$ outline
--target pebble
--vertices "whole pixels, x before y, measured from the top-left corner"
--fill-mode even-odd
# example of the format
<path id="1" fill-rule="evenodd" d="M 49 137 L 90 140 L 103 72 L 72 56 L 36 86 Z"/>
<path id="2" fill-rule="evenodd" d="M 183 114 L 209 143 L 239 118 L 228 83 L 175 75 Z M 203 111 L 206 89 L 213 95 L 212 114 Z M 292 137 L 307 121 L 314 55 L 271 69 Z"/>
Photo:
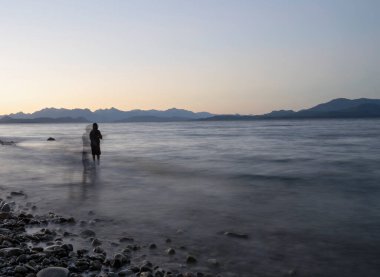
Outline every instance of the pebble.
<path id="1" fill-rule="evenodd" d="M 49 267 L 41 270 L 37 273 L 37 277 L 68 277 L 69 275 L 69 271 L 67 268 L 57 267 Z"/>

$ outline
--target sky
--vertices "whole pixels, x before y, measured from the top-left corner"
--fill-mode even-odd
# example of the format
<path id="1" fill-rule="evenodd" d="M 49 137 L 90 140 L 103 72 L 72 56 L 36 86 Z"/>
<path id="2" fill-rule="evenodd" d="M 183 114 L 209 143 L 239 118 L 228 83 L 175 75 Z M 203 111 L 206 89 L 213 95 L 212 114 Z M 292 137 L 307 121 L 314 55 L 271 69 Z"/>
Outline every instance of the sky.
<path id="1" fill-rule="evenodd" d="M 299 110 L 336 98 L 380 98 L 380 0 L 261 0 L 150 0 L 54 0 L 38 1 L 0 0 L 0 114 L 19 112 L 32 112 L 46 107 L 67 108 L 88 108 L 92 110 L 114 107 L 124 110 L 139 109 L 157 109 L 164 110 L 172 107 L 223 114 L 229 113 L 260 114 L 281 109 Z"/>

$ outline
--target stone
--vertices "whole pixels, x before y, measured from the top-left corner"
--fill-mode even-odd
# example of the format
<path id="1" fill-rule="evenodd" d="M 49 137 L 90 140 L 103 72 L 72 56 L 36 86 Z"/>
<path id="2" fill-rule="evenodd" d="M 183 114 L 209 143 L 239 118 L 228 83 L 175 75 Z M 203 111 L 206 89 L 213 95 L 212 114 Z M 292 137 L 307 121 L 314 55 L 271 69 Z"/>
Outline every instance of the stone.
<path id="1" fill-rule="evenodd" d="M 22 191 L 16 192 L 17 191 L 13 191 L 9 194 L 11 194 L 11 196 L 25 196 L 25 195 Z"/>
<path id="2" fill-rule="evenodd" d="M 95 253 L 105 253 L 105 250 L 102 248 L 98 246 L 94 248 L 93 251 Z"/>
<path id="3" fill-rule="evenodd" d="M 186 263 L 191 264 L 198 262 L 197 261 L 197 259 L 193 256 L 189 255 L 188 257 L 187 255 Z"/>
<path id="4" fill-rule="evenodd" d="M 69 271 L 67 268 L 59 267 L 49 267 L 41 270 L 37 273 L 37 277 L 68 277 L 69 275 Z"/>
<path id="5" fill-rule="evenodd" d="M 170 255 L 174 255 L 176 253 L 174 249 L 172 248 L 168 248 L 166 251 L 167 254 Z"/>
<path id="6" fill-rule="evenodd" d="M 248 238 L 248 235 L 246 234 L 231 232 L 226 232 L 223 234 L 229 237 L 237 238 L 246 239 Z"/>
<path id="7" fill-rule="evenodd" d="M 120 242 L 132 242 L 135 240 L 133 238 L 127 237 L 122 237 L 124 238 L 120 238 L 119 241 Z"/>
<path id="8" fill-rule="evenodd" d="M 131 271 L 133 270 L 127 269 L 125 270 L 123 270 L 118 273 L 118 276 L 130 276 L 135 275 L 135 272 Z"/>
<path id="9" fill-rule="evenodd" d="M 85 230 L 80 233 L 81 237 L 85 238 L 94 237 L 96 236 L 95 232 L 91 230 Z"/>
<path id="10" fill-rule="evenodd" d="M 90 270 L 99 271 L 100 271 L 102 267 L 102 263 L 100 261 L 96 260 L 92 261 L 90 263 Z"/>
<path id="11" fill-rule="evenodd" d="M 50 137 L 46 140 L 49 141 L 55 141 L 55 138 L 51 137 Z"/>
<path id="12" fill-rule="evenodd" d="M 18 266 L 15 267 L 15 273 L 24 274 L 26 274 L 28 271 L 28 269 L 23 266 L 18 265 Z"/>
<path id="13" fill-rule="evenodd" d="M 6 203 L 1 207 L 1 211 L 7 213 L 9 213 L 11 210 L 11 208 L 9 204 L 7 203 Z"/>
<path id="14" fill-rule="evenodd" d="M 157 248 L 156 244 L 153 243 L 149 245 L 149 249 L 156 249 Z"/>
<path id="15" fill-rule="evenodd" d="M 119 253 L 114 256 L 114 257 L 111 261 L 111 266 L 114 268 L 119 268 L 128 263 L 129 263 L 129 259 L 124 255 L 120 253 Z"/>
<path id="16" fill-rule="evenodd" d="M 95 238 L 96 239 L 93 239 L 91 243 L 93 245 L 91 246 L 97 247 L 95 246 L 99 246 L 103 243 L 101 241 Z"/>
<path id="17" fill-rule="evenodd" d="M 0 256 L 8 257 L 19 256 L 24 253 L 24 250 L 20 249 L 22 248 L 18 248 L 8 247 L 10 248 L 6 248 L 0 249 Z"/>

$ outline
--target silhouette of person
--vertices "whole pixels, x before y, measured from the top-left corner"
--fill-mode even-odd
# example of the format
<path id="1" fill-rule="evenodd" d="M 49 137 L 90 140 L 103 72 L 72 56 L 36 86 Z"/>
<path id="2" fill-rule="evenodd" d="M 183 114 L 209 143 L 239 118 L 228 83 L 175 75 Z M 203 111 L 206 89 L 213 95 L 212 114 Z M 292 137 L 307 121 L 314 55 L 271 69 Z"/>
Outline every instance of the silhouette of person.
<path id="1" fill-rule="evenodd" d="M 100 158 L 101 153 L 100 146 L 100 139 L 102 139 L 102 135 L 100 131 L 98 129 L 98 125 L 97 123 L 93 123 L 93 128 L 90 133 L 89 136 L 91 144 L 91 147 L 93 159 L 95 162 L 95 157 L 97 157 L 98 163 Z"/>

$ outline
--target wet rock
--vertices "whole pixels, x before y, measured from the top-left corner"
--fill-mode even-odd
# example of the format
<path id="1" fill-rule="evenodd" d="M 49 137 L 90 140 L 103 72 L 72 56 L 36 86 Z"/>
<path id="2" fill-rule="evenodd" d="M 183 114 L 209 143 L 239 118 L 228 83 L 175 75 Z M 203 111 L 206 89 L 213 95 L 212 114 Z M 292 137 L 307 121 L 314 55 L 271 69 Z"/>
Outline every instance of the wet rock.
<path id="1" fill-rule="evenodd" d="M 16 266 L 15 269 L 15 273 L 23 274 L 23 275 L 27 273 L 28 271 L 28 269 L 23 266 Z"/>
<path id="2" fill-rule="evenodd" d="M 16 262 L 20 264 L 20 263 L 23 264 L 27 262 L 28 260 L 28 256 L 25 254 L 21 254 L 21 255 L 17 257 Z"/>
<path id="3" fill-rule="evenodd" d="M 12 196 L 26 196 L 24 192 L 20 191 L 19 192 L 13 191 L 9 194 Z"/>
<path id="4" fill-rule="evenodd" d="M 153 243 L 149 245 L 149 249 L 156 249 L 157 248 L 156 244 Z"/>
<path id="5" fill-rule="evenodd" d="M 167 254 L 170 255 L 174 255 L 176 253 L 174 249 L 172 248 L 168 248 L 166 251 Z"/>
<path id="6" fill-rule="evenodd" d="M 10 247 L 11 248 L 6 248 L 0 249 L 0 256 L 7 257 L 9 257 L 18 256 L 24 253 L 24 250 L 20 248 L 16 248 Z"/>
<path id="7" fill-rule="evenodd" d="M 114 257 L 111 261 L 111 266 L 114 268 L 119 268 L 128 263 L 129 263 L 129 259 L 124 255 L 120 253 L 119 253 L 114 256 Z"/>
<path id="8" fill-rule="evenodd" d="M 55 138 L 51 137 L 50 137 L 46 140 L 49 141 L 55 141 Z"/>
<path id="9" fill-rule="evenodd" d="M 95 240 L 94 238 L 91 242 L 92 246 L 97 247 L 95 246 L 99 246 L 103 243 L 101 241 L 95 238 Z"/>
<path id="10" fill-rule="evenodd" d="M 118 273 L 118 276 L 131 276 L 135 274 L 136 273 L 129 269 L 125 269 L 127 270 L 123 270 Z"/>
<path id="11" fill-rule="evenodd" d="M 96 260 L 92 261 L 90 263 L 90 270 L 96 271 L 100 271 L 102 267 L 102 263 L 100 261 Z"/>
<path id="12" fill-rule="evenodd" d="M 4 203 L 1 207 L 1 211 L 7 213 L 9 213 L 11 210 L 11 208 L 9 204 L 8 203 Z"/>
<path id="13" fill-rule="evenodd" d="M 225 232 L 224 235 L 226 236 L 235 238 L 248 239 L 248 234 L 239 233 L 231 232 Z"/>
<path id="14" fill-rule="evenodd" d="M 94 237 L 96 236 L 95 232 L 91 230 L 85 230 L 80 233 L 81 237 L 85 238 Z"/>
<path id="15" fill-rule="evenodd" d="M 186 262 L 186 263 L 191 264 L 193 264 L 197 262 L 197 259 L 193 256 L 189 255 L 188 257 L 187 255 Z"/>
<path id="16" fill-rule="evenodd" d="M 80 259 L 75 262 L 75 267 L 81 272 L 85 271 L 85 270 L 89 269 L 90 266 L 88 261 L 84 259 Z"/>
<path id="17" fill-rule="evenodd" d="M 102 248 L 98 246 L 94 248 L 93 251 L 95 253 L 105 253 L 105 250 Z"/>
<path id="18" fill-rule="evenodd" d="M 133 238 L 127 237 L 122 237 L 124 238 L 120 238 L 119 241 L 120 242 L 132 242 L 135 240 Z"/>
<path id="19" fill-rule="evenodd" d="M 68 277 L 69 275 L 69 270 L 65 268 L 59 267 L 49 267 L 41 270 L 37 273 L 37 277 Z"/>

